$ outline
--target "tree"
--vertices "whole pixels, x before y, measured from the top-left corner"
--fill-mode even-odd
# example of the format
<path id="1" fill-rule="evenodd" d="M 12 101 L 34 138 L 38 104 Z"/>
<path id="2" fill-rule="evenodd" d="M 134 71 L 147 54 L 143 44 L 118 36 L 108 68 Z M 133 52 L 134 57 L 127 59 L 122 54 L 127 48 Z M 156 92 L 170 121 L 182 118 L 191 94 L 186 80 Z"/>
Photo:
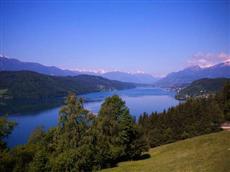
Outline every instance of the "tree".
<path id="1" fill-rule="evenodd" d="M 226 83 L 222 92 L 223 105 L 225 118 L 226 120 L 230 121 L 230 82 Z"/>
<path id="2" fill-rule="evenodd" d="M 143 134 L 139 128 L 135 123 L 133 118 L 130 114 L 128 109 L 125 104 L 125 102 L 118 96 L 117 95 L 110 97 L 106 98 L 105 102 L 102 105 L 99 114 L 97 122 L 97 129 L 98 129 L 104 144 L 107 148 L 107 153 L 109 152 L 111 153 L 106 155 L 115 162 L 125 159 L 134 159 L 141 155 L 142 151 L 143 152 L 149 149 L 148 148 L 144 138 L 143 139 Z"/>
<path id="3" fill-rule="evenodd" d="M 50 165 L 48 156 L 46 151 L 42 150 L 39 150 L 35 155 L 33 158 L 33 161 L 29 164 L 29 168 L 28 171 L 33 172 L 45 172 L 50 171 L 51 166 Z"/>
<path id="4" fill-rule="evenodd" d="M 59 133 L 59 143 L 60 149 L 71 148 L 75 148 L 79 146 L 80 142 L 83 137 L 86 130 L 90 128 L 90 127 L 94 122 L 94 115 L 87 110 L 83 108 L 83 103 L 82 99 L 77 98 L 75 94 L 74 93 L 70 93 L 67 98 L 66 100 L 66 104 L 64 105 L 60 111 L 59 116 L 59 125 L 58 129 Z"/>
<path id="5" fill-rule="evenodd" d="M 31 144 L 42 142 L 45 135 L 45 131 L 43 127 L 41 126 L 40 126 L 36 128 L 35 129 L 32 133 L 29 138 L 28 143 Z"/>
<path id="6" fill-rule="evenodd" d="M 7 118 L 5 117 L 0 117 L 0 152 L 4 149 L 6 148 L 6 143 L 2 140 L 10 134 L 16 124 L 17 123 L 7 120 Z"/>
<path id="7" fill-rule="evenodd" d="M 131 115 L 130 115 L 128 110 L 127 110 L 122 114 L 121 115 L 119 121 L 119 140 L 121 145 L 123 145 L 123 148 L 121 156 L 124 159 L 135 159 L 139 157 L 144 152 L 148 150 L 147 142 L 146 141 L 139 127 L 135 124 L 134 120 Z"/>

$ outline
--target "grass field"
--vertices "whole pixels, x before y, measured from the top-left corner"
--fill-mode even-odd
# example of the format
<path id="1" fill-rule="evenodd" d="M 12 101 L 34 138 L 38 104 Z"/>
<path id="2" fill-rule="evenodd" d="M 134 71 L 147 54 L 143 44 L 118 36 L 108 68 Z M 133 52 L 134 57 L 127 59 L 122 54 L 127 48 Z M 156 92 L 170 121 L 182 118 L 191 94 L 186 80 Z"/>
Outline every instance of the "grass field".
<path id="1" fill-rule="evenodd" d="M 230 132 L 226 131 L 222 131 L 222 132 L 206 135 L 201 136 L 193 138 L 162 146 L 156 148 L 150 149 L 149 153 L 151 157 L 145 160 L 131 161 L 119 163 L 117 167 L 101 170 L 104 172 L 230 172 Z"/>

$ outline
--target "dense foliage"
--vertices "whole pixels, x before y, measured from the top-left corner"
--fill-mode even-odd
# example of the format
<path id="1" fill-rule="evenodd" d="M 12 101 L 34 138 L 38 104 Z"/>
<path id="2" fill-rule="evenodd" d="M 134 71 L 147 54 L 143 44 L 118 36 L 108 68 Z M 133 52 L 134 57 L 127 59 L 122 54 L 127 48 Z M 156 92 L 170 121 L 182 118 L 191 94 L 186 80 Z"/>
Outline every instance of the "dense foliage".
<path id="1" fill-rule="evenodd" d="M 139 126 L 141 127 L 150 146 L 153 147 L 168 143 L 174 142 L 178 140 L 184 139 L 200 135 L 218 131 L 220 130 L 220 124 L 226 120 L 230 120 L 230 84 L 226 84 L 222 92 L 221 92 L 215 96 L 210 96 L 207 98 L 198 98 L 190 99 L 183 103 L 182 103 L 175 107 L 169 108 L 168 110 L 161 113 L 155 113 L 149 114 L 145 113 L 141 115 L 138 121 Z"/>
<path id="2" fill-rule="evenodd" d="M 229 83 L 224 86 L 226 87 L 224 87 L 222 92 L 219 92 L 216 96 L 216 98 L 220 105 L 221 109 L 222 110 L 224 114 L 225 120 L 230 121 L 230 81 Z"/>
<path id="3" fill-rule="evenodd" d="M 61 171 L 92 171 L 98 169 L 115 165 L 119 161 L 139 158 L 142 154 L 144 152 L 148 150 L 147 142 L 145 140 L 142 133 L 130 114 L 128 109 L 123 101 L 117 96 L 108 97 L 102 105 L 97 117 L 83 107 L 83 101 L 77 98 L 74 94 L 70 94 L 67 98 L 65 106 L 60 110 L 59 123 L 57 127 L 51 129 L 46 132 L 41 127 L 36 129 L 29 139 L 28 144 L 20 146 L 10 150 L 4 149 L 0 158 L 0 171 Z"/>
<path id="4" fill-rule="evenodd" d="M 0 152 L 6 148 L 6 145 L 4 141 L 3 142 L 3 138 L 7 137 L 11 132 L 15 125 L 15 123 L 11 121 L 8 121 L 6 117 L 0 117 Z"/>

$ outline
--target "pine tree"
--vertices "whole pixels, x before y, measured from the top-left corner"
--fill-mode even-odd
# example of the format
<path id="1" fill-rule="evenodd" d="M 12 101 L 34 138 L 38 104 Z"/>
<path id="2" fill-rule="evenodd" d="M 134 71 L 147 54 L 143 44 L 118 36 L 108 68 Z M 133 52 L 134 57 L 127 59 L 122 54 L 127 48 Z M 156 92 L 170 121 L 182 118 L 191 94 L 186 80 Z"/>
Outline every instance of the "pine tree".
<path id="1" fill-rule="evenodd" d="M 59 133 L 59 142 L 60 142 L 59 146 L 65 148 L 75 148 L 79 146 L 80 142 L 84 135 L 87 130 L 93 123 L 95 116 L 87 110 L 83 108 L 83 103 L 82 99 L 78 99 L 75 94 L 71 93 L 67 97 L 66 101 L 66 105 L 60 110 L 59 117 L 59 125 L 58 129 Z"/>

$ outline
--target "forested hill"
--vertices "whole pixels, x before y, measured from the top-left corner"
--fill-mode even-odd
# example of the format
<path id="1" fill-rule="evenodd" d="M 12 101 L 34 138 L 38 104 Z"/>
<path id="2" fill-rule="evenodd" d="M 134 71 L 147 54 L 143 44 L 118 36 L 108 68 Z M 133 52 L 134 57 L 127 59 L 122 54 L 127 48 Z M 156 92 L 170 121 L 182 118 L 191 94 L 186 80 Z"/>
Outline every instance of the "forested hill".
<path id="1" fill-rule="evenodd" d="M 228 78 L 217 78 L 213 79 L 205 78 L 203 79 L 197 80 L 193 82 L 188 86 L 179 91 L 176 97 L 180 99 L 184 99 L 184 98 L 200 96 L 205 95 L 205 96 L 209 94 L 215 93 L 221 90 L 227 82 L 230 82 L 230 79 Z"/>
<path id="2" fill-rule="evenodd" d="M 120 89 L 134 88 L 135 86 L 134 84 L 105 79 L 105 78 L 97 76 L 84 75 L 72 76 L 51 76 L 29 71 L 5 71 L 0 73 L 0 98 L 2 99 L 6 98 L 15 99 L 32 99 L 51 98 L 65 96 L 70 92 L 74 92 L 80 94 L 92 92 L 109 90 Z"/>

